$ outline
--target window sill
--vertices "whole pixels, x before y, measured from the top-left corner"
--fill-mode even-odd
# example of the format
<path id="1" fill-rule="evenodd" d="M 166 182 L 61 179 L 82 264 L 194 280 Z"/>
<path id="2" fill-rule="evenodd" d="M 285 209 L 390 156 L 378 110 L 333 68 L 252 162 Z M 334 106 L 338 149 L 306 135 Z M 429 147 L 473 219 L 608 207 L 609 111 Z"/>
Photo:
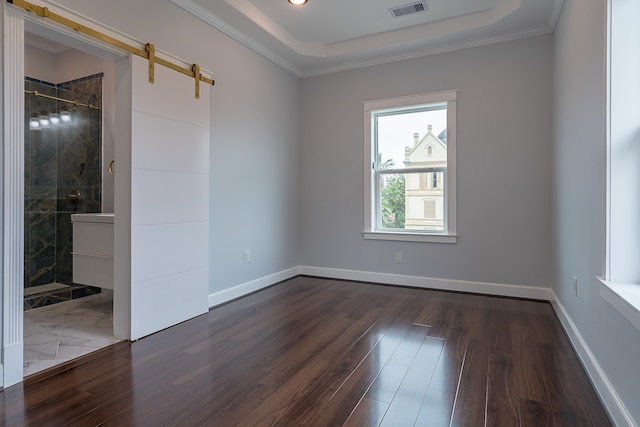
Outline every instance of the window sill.
<path id="1" fill-rule="evenodd" d="M 598 278 L 601 283 L 600 288 L 600 293 L 602 297 L 633 325 L 636 329 L 640 330 L 640 284 L 629 284 L 613 282 Z"/>
<path id="2" fill-rule="evenodd" d="M 364 239 L 371 240 L 407 241 L 412 242 L 419 242 L 438 243 L 453 244 L 457 242 L 457 235 L 445 234 L 424 234 L 418 233 L 396 232 L 365 231 L 364 231 L 363 234 Z"/>

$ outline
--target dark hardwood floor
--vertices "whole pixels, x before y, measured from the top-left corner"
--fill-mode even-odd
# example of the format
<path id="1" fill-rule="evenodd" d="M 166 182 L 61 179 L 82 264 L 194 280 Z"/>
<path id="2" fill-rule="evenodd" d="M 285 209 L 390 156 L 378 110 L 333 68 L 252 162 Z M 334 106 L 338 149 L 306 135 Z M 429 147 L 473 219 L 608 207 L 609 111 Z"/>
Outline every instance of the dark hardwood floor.
<path id="1" fill-rule="evenodd" d="M 549 303 L 348 282 L 305 277 L 299 277 L 215 309 L 202 316 L 133 343 L 120 343 L 65 365 L 40 373 L 0 393 L 0 417 L 2 425 L 65 426 L 379 426 L 609 426 L 609 422 Z"/>

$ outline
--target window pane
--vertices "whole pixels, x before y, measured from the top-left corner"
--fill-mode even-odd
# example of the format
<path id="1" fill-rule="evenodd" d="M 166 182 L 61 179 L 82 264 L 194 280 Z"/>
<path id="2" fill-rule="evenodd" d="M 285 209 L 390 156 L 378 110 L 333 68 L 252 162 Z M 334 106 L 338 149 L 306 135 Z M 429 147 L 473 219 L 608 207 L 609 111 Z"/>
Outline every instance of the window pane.
<path id="1" fill-rule="evenodd" d="M 446 105 L 435 105 L 436 110 L 430 110 L 413 112 L 381 113 L 376 113 L 377 127 L 377 160 L 379 169 L 401 169 L 405 167 L 407 149 L 411 150 L 429 133 L 435 137 L 440 137 L 446 143 L 446 130 L 447 122 Z M 422 143 L 420 149 L 424 152 L 416 153 L 415 157 L 424 157 L 437 155 L 439 150 L 433 143 Z M 446 144 L 443 157 L 446 162 Z"/>
<path id="2" fill-rule="evenodd" d="M 378 216 L 380 217 L 380 229 L 398 229 L 432 231 L 444 231 L 445 194 L 443 186 L 439 184 L 437 188 L 425 188 L 420 185 L 424 176 L 432 173 L 399 173 L 395 174 L 380 174 L 380 192 Z M 445 172 L 435 172 L 436 176 L 443 177 Z"/>
<path id="3" fill-rule="evenodd" d="M 444 231 L 444 171 L 447 166 L 447 117 L 446 102 L 401 109 L 374 112 L 376 128 L 377 169 L 380 171 L 397 170 L 397 174 L 381 173 L 379 182 L 378 225 L 381 229 L 399 229 L 433 231 Z M 408 169 L 419 169 L 419 173 L 402 173 Z"/>
<path id="4" fill-rule="evenodd" d="M 405 229 L 405 178 L 404 174 L 386 174 L 381 176 L 380 189 L 380 204 L 379 202 L 380 211 L 378 214 L 381 220 L 381 228 L 401 229 Z"/>
<path id="5" fill-rule="evenodd" d="M 445 191 L 442 181 L 445 172 L 430 172 L 425 174 L 429 177 L 428 184 L 438 184 L 435 186 L 430 185 L 425 188 L 421 185 L 421 177 L 425 175 L 424 173 L 405 173 L 404 220 L 404 229 L 411 230 L 444 231 Z"/>

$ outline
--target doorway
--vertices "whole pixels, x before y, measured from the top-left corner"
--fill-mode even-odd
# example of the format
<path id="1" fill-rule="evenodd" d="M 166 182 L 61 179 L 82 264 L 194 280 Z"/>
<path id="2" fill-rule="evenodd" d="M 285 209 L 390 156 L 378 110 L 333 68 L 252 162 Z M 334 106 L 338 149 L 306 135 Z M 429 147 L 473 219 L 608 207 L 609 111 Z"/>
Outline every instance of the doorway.
<path id="1" fill-rule="evenodd" d="M 107 78 L 108 88 L 112 93 L 113 63 L 25 31 L 25 133 L 24 276 L 24 377 L 120 341 L 113 336 L 113 290 L 80 284 L 74 277 L 72 214 L 113 212 L 113 175 L 102 173 L 110 159 L 103 154 L 115 152 L 112 139 L 103 140 L 103 113 L 110 115 L 113 109 L 111 96 L 104 97 L 103 82 Z"/>
<path id="2" fill-rule="evenodd" d="M 64 31 L 37 17 L 23 13 L 7 4 L 2 4 L 4 43 L 3 68 L 4 108 L 2 113 L 4 154 L 2 167 L 3 179 L 3 223 L 4 231 L 2 249 L 3 275 L 2 288 L 2 345 L 1 386 L 7 387 L 23 380 L 25 353 L 24 344 L 24 335 L 34 331 L 24 323 L 24 286 L 26 273 L 25 262 L 25 202 L 25 134 L 28 130 L 28 122 L 25 118 L 25 35 L 54 42 L 64 47 L 60 54 L 70 56 L 93 55 L 114 70 L 122 63 L 127 68 L 128 56 L 117 51 L 86 40 L 72 31 Z M 110 98 L 111 112 L 103 114 L 102 119 L 105 124 L 110 121 L 111 129 L 115 129 L 114 111 L 115 101 L 115 72 L 111 71 L 111 91 L 104 90 L 105 98 Z M 69 76 L 70 70 L 61 67 L 53 71 L 53 79 L 33 79 L 56 83 L 73 81 L 74 78 L 64 78 L 65 73 Z M 94 64 L 85 61 L 76 71 L 79 77 L 91 76 L 101 72 L 87 72 Z M 54 54 L 48 58 L 40 57 L 35 62 L 42 62 L 33 69 L 45 70 L 47 62 L 52 63 Z M 112 144 L 110 152 L 106 144 L 101 151 L 102 161 L 108 156 L 114 159 L 115 149 Z M 112 131 L 110 135 L 101 135 L 106 143 L 108 137 L 115 142 L 117 132 Z M 125 299 L 128 293 L 114 290 L 114 298 L 120 293 Z M 111 212 L 115 212 L 115 205 L 111 201 Z M 128 142 L 125 137 L 122 142 L 127 146 Z M 106 174 L 107 168 L 101 167 Z M 29 275 L 29 281 L 35 276 Z M 126 314 L 124 322 L 128 321 Z M 54 200 L 59 201 L 56 195 Z"/>
<path id="3" fill-rule="evenodd" d="M 207 312 L 209 305 L 209 148 L 210 86 L 199 85 L 199 97 L 195 97 L 194 80 L 202 71 L 196 65 L 192 71 L 177 73 L 169 67 L 155 67 L 155 79 L 149 80 L 149 61 L 144 55 L 124 53 L 117 47 L 83 36 L 72 29 L 55 24 L 5 3 L 3 27 L 4 40 L 3 71 L 5 109 L 2 114 L 4 131 L 3 208 L 4 229 L 2 253 L 3 260 L 2 337 L 3 378 L 5 387 L 22 381 L 23 349 L 23 248 L 24 158 L 24 32 L 35 34 L 112 62 L 114 66 L 113 139 L 118 145 L 111 158 L 115 159 L 113 234 L 113 330 L 116 337 L 123 339 L 138 339 Z M 126 39 L 130 46 L 145 46 L 144 42 Z"/>

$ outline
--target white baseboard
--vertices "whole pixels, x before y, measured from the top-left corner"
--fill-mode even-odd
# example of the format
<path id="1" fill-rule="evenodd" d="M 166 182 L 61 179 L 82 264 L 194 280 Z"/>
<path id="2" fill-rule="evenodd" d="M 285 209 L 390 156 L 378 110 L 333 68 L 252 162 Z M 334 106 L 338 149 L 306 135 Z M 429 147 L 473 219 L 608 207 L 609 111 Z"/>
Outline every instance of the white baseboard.
<path id="1" fill-rule="evenodd" d="M 17 383 L 22 382 L 24 369 L 23 357 L 24 351 L 24 345 L 23 341 L 6 346 L 3 350 L 4 354 L 3 379 L 3 383 L 2 385 L 5 389 Z"/>
<path id="2" fill-rule="evenodd" d="M 242 284 L 210 294 L 208 298 L 210 308 L 247 295 L 298 275 L 305 275 L 347 280 L 362 281 L 390 285 L 397 285 L 431 289 L 477 293 L 483 294 L 514 297 L 549 301 L 554 297 L 550 288 L 530 286 L 525 286 L 479 282 L 432 278 L 426 277 L 339 269 L 305 266 L 299 266 L 258 278 Z"/>
<path id="3" fill-rule="evenodd" d="M 294 267 L 289 269 L 283 270 L 239 285 L 210 294 L 208 298 L 208 303 L 210 308 L 236 299 L 270 286 L 277 283 L 294 277 L 299 275 L 299 267 Z"/>
<path id="4" fill-rule="evenodd" d="M 553 297 L 551 301 L 553 307 L 556 312 L 561 323 L 567 334 L 602 402 L 616 426 L 638 427 L 638 425 L 628 411 L 612 385 L 592 352 L 573 321 L 564 307 L 557 297 L 555 293 L 551 290 Z"/>
<path id="5" fill-rule="evenodd" d="M 347 280 L 351 280 L 393 285 L 397 285 L 441 290 L 467 292 L 503 296 L 550 301 L 553 297 L 550 287 L 544 287 L 516 285 L 444 279 L 383 273 L 307 266 L 299 266 L 300 274 Z"/>

